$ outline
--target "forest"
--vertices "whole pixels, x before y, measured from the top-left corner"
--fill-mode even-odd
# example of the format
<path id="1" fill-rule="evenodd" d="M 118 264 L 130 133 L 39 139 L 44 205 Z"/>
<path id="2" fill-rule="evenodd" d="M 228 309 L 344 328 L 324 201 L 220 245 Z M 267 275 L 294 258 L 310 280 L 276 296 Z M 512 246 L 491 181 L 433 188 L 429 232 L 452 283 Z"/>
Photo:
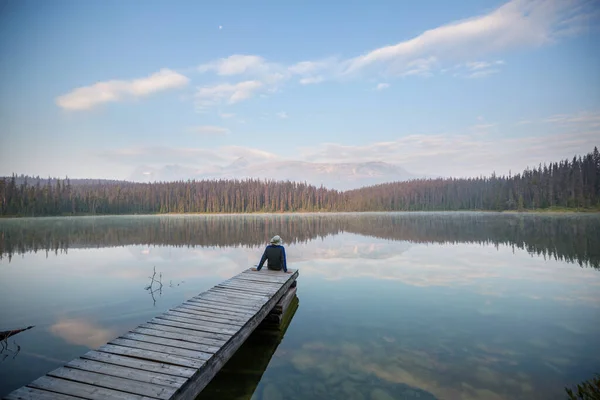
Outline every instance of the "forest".
<path id="1" fill-rule="evenodd" d="M 534 167 L 514 175 L 471 178 L 452 178 L 422 179 L 382 184 L 344 192 L 298 182 L 251 179 L 241 180 L 199 180 L 147 183 L 116 181 L 77 180 L 18 176 L 0 178 L 0 216 L 45 216 L 131 214 L 205 213 L 308 212 L 419 211 L 489 210 L 494 211 L 545 209 L 549 208 L 600 209 L 600 154 L 597 147 L 586 155 Z"/>

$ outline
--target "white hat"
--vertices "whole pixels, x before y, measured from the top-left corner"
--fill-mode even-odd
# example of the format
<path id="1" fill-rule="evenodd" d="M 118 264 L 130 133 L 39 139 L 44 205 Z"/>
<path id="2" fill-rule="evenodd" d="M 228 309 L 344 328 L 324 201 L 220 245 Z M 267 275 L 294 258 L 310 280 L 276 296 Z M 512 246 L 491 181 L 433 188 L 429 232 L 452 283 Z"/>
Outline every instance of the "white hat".
<path id="1" fill-rule="evenodd" d="M 277 244 L 277 245 L 281 244 L 281 240 L 282 241 L 279 235 L 275 235 L 270 241 L 271 244 Z"/>

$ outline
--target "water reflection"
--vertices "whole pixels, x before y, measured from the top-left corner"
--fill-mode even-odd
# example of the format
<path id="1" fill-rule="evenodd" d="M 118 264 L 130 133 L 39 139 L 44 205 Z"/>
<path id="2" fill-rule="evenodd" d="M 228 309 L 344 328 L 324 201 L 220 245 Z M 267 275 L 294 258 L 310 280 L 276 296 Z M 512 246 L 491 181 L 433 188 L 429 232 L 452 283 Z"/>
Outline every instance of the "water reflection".
<path id="1" fill-rule="evenodd" d="M 0 221 L 0 243 L 4 257 L 0 262 L 0 301 L 13 306 L 1 308 L 0 330 L 36 324 L 36 328 L 19 335 L 20 356 L 0 364 L 0 396 L 21 385 L 156 316 L 258 262 L 264 243 L 276 232 L 285 238 L 290 266 L 301 269 L 297 292 L 303 303 L 295 312 L 291 323 L 280 336 L 261 336 L 246 346 L 203 396 L 228 399 L 327 398 L 382 399 L 397 398 L 484 399 L 564 399 L 564 389 L 588 378 L 600 370 L 600 275 L 595 268 L 580 268 L 576 265 L 598 266 L 600 246 L 600 217 L 592 215 L 548 216 L 466 213 L 462 214 L 406 214 L 263 216 L 192 216 L 68 218 Z M 147 289 L 154 270 L 162 276 L 162 293 L 153 300 Z M 59 255 L 46 257 L 45 250 Z"/>
<path id="2" fill-rule="evenodd" d="M 251 215 L 143 216 L 128 217 L 118 216 L 94 217 L 18 219 L 0 220 L 0 258 L 31 252 L 66 252 L 70 249 L 136 245 L 190 247 L 252 247 L 264 245 L 274 232 L 280 234 L 288 244 L 306 243 L 310 241 L 344 233 L 415 243 L 468 243 L 506 245 L 540 256 L 568 261 L 600 268 L 600 227 L 598 215 L 569 215 L 565 216 L 524 214 L 465 213 L 362 213 L 356 214 Z"/>

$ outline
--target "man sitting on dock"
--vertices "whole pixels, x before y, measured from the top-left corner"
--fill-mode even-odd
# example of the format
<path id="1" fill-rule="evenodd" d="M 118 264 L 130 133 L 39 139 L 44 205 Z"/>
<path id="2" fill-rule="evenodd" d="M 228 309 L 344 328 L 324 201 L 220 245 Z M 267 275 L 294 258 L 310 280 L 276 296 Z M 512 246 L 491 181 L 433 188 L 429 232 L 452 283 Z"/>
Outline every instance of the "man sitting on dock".
<path id="1" fill-rule="evenodd" d="M 271 240 L 269 245 L 266 248 L 257 267 L 251 269 L 259 272 L 266 260 L 267 262 L 267 268 L 271 270 L 276 270 L 280 271 L 282 268 L 285 273 L 291 273 L 291 271 L 288 272 L 287 267 L 285 250 L 281 243 L 282 241 L 279 235 L 275 235 Z"/>

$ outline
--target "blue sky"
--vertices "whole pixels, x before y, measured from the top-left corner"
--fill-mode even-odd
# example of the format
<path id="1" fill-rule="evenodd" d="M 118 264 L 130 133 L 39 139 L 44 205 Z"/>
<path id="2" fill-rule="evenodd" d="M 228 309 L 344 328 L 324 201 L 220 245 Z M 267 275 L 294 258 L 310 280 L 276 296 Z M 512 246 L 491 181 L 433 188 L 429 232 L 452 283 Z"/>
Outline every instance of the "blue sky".
<path id="1" fill-rule="evenodd" d="M 216 165 L 226 165 L 241 156 L 254 163 L 296 160 L 315 162 L 383 161 L 398 164 L 415 173 L 462 176 L 503 173 L 588 152 L 600 142 L 600 97 L 599 4 L 593 0 L 434 1 L 304 2 L 293 5 L 288 2 L 101 1 L 8 1 L 0 4 L 0 173 L 126 179 L 139 166 L 181 165 L 202 171 Z"/>

